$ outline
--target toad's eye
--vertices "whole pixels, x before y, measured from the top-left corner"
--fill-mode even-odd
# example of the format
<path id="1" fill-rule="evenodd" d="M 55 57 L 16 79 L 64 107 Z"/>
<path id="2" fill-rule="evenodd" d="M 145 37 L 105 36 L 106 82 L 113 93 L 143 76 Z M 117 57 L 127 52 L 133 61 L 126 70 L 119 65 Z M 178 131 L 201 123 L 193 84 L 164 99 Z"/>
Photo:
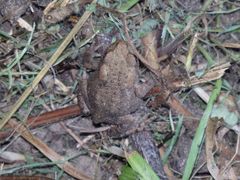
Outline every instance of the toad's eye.
<path id="1" fill-rule="evenodd" d="M 53 18 L 51 15 L 47 15 L 46 14 L 45 19 L 50 20 L 54 19 Z"/>

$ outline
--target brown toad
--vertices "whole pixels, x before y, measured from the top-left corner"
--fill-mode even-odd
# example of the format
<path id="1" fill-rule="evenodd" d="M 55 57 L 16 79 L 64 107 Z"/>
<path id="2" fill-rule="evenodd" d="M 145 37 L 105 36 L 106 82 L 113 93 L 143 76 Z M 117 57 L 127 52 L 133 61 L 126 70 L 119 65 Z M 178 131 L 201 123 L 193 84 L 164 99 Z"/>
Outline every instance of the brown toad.
<path id="1" fill-rule="evenodd" d="M 112 45 L 111 45 L 104 59 L 101 63 L 98 71 L 94 75 L 89 78 L 87 86 L 87 99 L 88 99 L 86 103 L 92 115 L 93 121 L 94 123 L 98 123 L 105 122 L 111 124 L 120 124 L 119 119 L 124 116 L 133 113 L 138 110 L 142 103 L 142 101 L 136 94 L 136 89 L 139 80 L 137 68 L 137 64 L 134 56 L 129 52 L 127 44 L 123 41 L 118 41 Z"/>
<path id="2" fill-rule="evenodd" d="M 86 103 L 92 115 L 93 123 L 101 123 L 103 122 L 117 125 L 109 131 L 109 136 L 119 138 L 128 135 L 132 136 L 132 140 L 136 141 L 135 145 L 139 152 L 141 152 L 159 176 L 163 177 L 164 174 L 158 150 L 155 146 L 154 141 L 151 136 L 151 133 L 147 132 L 141 132 L 134 135 L 135 131 L 140 124 L 141 118 L 146 119 L 149 117 L 143 117 L 147 114 L 143 105 L 143 102 L 139 96 L 143 96 L 151 87 L 151 84 L 139 84 L 139 78 L 137 64 L 134 56 L 129 52 L 127 44 L 123 41 L 118 41 L 112 45 L 111 45 L 97 72 L 89 78 L 86 91 L 87 91 L 87 97 L 85 96 L 88 100 Z"/>

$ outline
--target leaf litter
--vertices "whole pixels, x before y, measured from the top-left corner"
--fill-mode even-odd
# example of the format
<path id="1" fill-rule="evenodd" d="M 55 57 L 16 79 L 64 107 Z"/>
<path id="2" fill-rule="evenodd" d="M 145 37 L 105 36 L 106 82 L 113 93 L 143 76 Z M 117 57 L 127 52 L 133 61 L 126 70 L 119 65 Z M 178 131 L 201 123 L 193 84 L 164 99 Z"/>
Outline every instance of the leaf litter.
<path id="1" fill-rule="evenodd" d="M 89 5 L 90 1 L 53 1 L 49 0 L 41 1 L 30 0 L 19 4 L 16 0 L 1 1 L 0 12 L 1 25 L 0 30 L 0 110 L 1 124 L 7 112 L 10 112 L 25 90 L 31 86 L 40 71 L 52 56 L 86 10 L 92 14 L 70 42 L 56 60 L 46 71 L 48 78 L 54 80 L 44 81 L 43 76 L 11 116 L 7 124 L 14 124 L 13 119 L 29 128 L 20 130 L 29 131 L 31 126 L 36 127 L 30 131 L 48 146 L 71 163 L 76 169 L 85 170 L 84 173 L 93 178 L 107 179 L 118 178 L 122 165 L 126 164 L 126 159 L 113 156 L 109 147 L 121 148 L 115 154 L 122 152 L 127 144 L 125 139 L 113 140 L 102 133 L 106 130 L 96 128 L 87 117 L 83 118 L 62 119 L 65 126 L 74 127 L 71 131 L 67 131 L 61 124 L 55 123 L 38 121 L 43 113 L 77 104 L 76 98 L 79 79 L 84 75 L 83 71 L 87 64 L 93 64 L 97 67 L 105 53 L 108 46 L 117 39 L 122 39 L 130 43 L 132 53 L 138 58 L 142 81 L 146 81 L 146 77 L 153 80 L 154 86 L 144 98 L 146 102 L 159 117 L 145 127 L 153 132 L 156 140 L 161 145 L 160 150 L 169 153 L 166 167 L 175 170 L 167 173 L 167 177 L 182 178 L 196 177 L 201 178 L 208 177 L 220 178 L 229 177 L 236 179 L 239 175 L 239 127 L 239 94 L 240 90 L 239 81 L 239 31 L 240 5 L 238 1 L 185 1 L 180 0 L 174 1 L 151 0 L 141 1 L 98 1 L 98 5 Z M 0 130 L 1 144 L 1 151 L 20 154 L 21 159 L 9 159 L 5 156 L 0 158 L 3 165 L 1 175 L 40 175 L 54 179 L 55 173 L 59 177 L 67 179 L 79 176 L 63 168 L 65 173 L 55 167 L 57 162 L 46 159 L 38 150 L 42 152 L 38 142 L 35 148 L 18 136 L 19 128 L 13 135 L 4 133 L 10 127 L 6 125 Z M 199 155 L 186 173 L 186 164 L 191 145 L 195 143 L 193 137 L 204 111 L 209 111 L 206 127 L 199 127 L 203 136 L 198 136 L 200 148 L 193 152 Z M 219 77 L 223 81 L 220 94 L 213 107 L 207 110 L 207 104 L 214 87 L 214 83 Z M 179 133 L 174 131 L 179 122 L 183 114 L 183 123 Z M 13 13 L 8 13 L 7 9 L 10 5 Z M 75 108 L 75 116 L 79 114 L 79 109 Z M 178 135 L 165 138 L 174 133 Z M 27 159 L 22 158 L 21 154 L 25 155 Z M 88 73 L 95 70 L 89 68 Z M 32 117 L 31 122 L 28 117 Z"/>

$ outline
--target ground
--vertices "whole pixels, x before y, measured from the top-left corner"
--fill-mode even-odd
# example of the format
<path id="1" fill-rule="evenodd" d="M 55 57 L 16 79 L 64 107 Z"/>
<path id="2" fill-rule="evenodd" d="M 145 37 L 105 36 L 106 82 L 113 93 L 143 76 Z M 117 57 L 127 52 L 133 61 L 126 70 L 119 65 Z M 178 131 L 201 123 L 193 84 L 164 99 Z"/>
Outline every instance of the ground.
<path id="1" fill-rule="evenodd" d="M 5 0 L 0 2 L 0 119 L 0 160 L 1 166 L 0 179 L 7 175 L 11 180 L 15 177 L 26 179 L 30 177 L 36 178 L 85 179 L 122 179 L 125 172 L 121 167 L 130 164 L 127 158 L 132 149 L 131 133 L 140 132 L 150 132 L 165 164 L 165 175 L 170 179 L 188 178 L 209 179 L 238 179 L 240 175 L 238 170 L 240 155 L 239 145 L 240 133 L 239 120 L 240 68 L 239 64 L 240 56 L 240 1 L 225 1 L 177 0 L 171 1 L 157 0 L 135 1 L 98 1 L 98 5 L 92 4 L 90 0 L 74 1 Z M 89 111 L 87 99 L 97 99 L 103 97 L 100 102 L 109 108 L 108 121 L 93 119 L 95 110 L 105 117 L 105 112 L 100 109 Z M 144 118 L 140 125 L 113 123 L 115 119 L 122 119 L 116 115 L 123 114 L 132 119 Z M 110 53 L 115 65 L 111 63 L 109 52 L 119 52 L 110 45 L 117 41 L 124 41 L 128 46 L 120 51 L 127 55 L 120 59 L 118 53 Z M 117 132 L 121 137 L 113 138 L 108 131 L 111 126 L 122 126 Z M 125 65 L 129 52 L 135 59 L 134 67 Z M 91 83 L 91 88 L 84 87 L 97 73 L 99 77 Z M 112 106 L 111 99 L 116 99 L 121 106 Z M 68 35 L 73 28 L 78 28 L 74 35 Z M 121 98 L 124 93 L 135 98 Z M 58 161 L 64 159 L 64 168 Z M 109 100 L 104 92 L 111 93 Z M 124 113 L 115 113 L 121 111 L 125 107 Z M 131 106 L 126 109 L 124 103 Z M 196 163 L 189 162 L 196 158 Z M 110 74 L 110 80 L 105 78 Z M 84 21 L 83 25 L 78 21 Z"/>

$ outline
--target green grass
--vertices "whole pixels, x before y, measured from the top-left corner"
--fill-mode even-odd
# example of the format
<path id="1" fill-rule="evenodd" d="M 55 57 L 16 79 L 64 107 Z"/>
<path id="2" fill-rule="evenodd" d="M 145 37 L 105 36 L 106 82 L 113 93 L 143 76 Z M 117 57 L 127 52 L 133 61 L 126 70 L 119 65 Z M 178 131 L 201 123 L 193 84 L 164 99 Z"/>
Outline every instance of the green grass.
<path id="1" fill-rule="evenodd" d="M 205 132 L 206 127 L 209 119 L 210 118 L 214 103 L 218 96 L 221 90 L 222 84 L 222 80 L 220 79 L 216 81 L 215 88 L 212 93 L 208 102 L 207 106 L 201 119 L 198 127 L 195 134 L 191 147 L 187 161 L 185 167 L 183 175 L 183 180 L 187 180 L 191 178 L 190 177 L 194 168 L 195 163 L 198 156 L 203 139 Z"/>

